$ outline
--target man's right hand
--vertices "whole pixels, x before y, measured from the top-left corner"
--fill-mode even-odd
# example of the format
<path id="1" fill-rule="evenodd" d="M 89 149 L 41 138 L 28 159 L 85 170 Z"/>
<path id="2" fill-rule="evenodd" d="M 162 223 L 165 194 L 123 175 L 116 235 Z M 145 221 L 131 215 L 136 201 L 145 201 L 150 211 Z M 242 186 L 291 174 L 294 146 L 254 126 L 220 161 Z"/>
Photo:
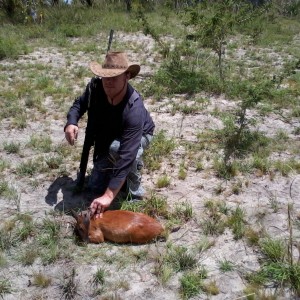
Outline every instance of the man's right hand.
<path id="1" fill-rule="evenodd" d="M 74 145 L 74 143 L 77 139 L 78 133 L 78 126 L 70 124 L 71 125 L 68 125 L 65 129 L 65 136 L 67 140 L 70 145 Z"/>

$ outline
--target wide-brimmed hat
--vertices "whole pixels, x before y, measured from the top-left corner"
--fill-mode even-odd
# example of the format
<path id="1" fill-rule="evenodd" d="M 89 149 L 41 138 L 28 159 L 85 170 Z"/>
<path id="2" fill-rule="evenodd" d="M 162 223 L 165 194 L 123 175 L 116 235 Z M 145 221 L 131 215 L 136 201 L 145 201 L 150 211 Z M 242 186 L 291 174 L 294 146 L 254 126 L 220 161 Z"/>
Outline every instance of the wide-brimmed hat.
<path id="1" fill-rule="evenodd" d="M 140 65 L 136 64 L 130 64 L 127 57 L 126 53 L 122 52 L 109 52 L 106 56 L 103 64 L 101 66 L 99 63 L 95 62 L 91 62 L 90 64 L 90 68 L 92 72 L 96 75 L 100 77 L 114 77 L 122 74 L 126 72 L 128 72 L 131 74 L 130 78 L 133 78 L 139 73 L 140 69 Z"/>

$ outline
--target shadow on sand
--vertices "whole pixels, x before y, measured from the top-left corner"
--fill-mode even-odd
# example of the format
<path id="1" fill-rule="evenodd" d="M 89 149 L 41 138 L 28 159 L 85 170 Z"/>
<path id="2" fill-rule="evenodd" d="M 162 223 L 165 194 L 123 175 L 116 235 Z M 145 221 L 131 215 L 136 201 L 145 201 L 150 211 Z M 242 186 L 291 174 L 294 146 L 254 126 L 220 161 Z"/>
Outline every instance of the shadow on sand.
<path id="1" fill-rule="evenodd" d="M 92 194 L 86 187 L 81 188 L 77 188 L 76 181 L 71 178 L 67 176 L 61 176 L 54 180 L 54 182 L 49 186 L 47 194 L 45 198 L 45 202 L 49 205 L 54 207 L 54 209 L 59 211 L 65 214 L 70 214 L 70 210 L 73 209 L 79 211 L 87 210 L 89 206 L 94 198 L 99 195 Z M 124 192 L 120 191 L 120 192 L 109 208 L 109 210 L 114 210 L 119 209 L 126 198 L 126 196 L 124 196 Z M 86 178 L 86 182 L 88 182 L 88 178 Z"/>
<path id="2" fill-rule="evenodd" d="M 48 192 L 45 198 L 45 202 L 49 205 L 54 207 L 54 209 L 62 212 L 63 213 L 69 214 L 70 209 L 81 210 L 85 210 L 89 205 L 91 201 L 91 197 L 88 194 L 87 190 L 83 188 L 82 190 L 78 189 L 75 181 L 71 178 L 67 176 L 63 176 L 58 178 L 48 187 Z"/>

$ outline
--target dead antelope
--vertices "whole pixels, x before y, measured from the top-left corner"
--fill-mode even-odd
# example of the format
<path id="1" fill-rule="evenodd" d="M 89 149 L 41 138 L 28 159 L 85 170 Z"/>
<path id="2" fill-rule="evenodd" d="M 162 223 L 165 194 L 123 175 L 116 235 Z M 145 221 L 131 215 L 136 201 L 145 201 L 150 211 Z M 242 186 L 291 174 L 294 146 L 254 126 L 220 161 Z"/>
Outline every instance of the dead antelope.
<path id="1" fill-rule="evenodd" d="M 113 210 L 104 212 L 102 218 L 91 218 L 89 212 L 78 214 L 73 210 L 71 210 L 72 215 L 76 220 L 75 230 L 81 239 L 86 242 L 97 243 L 103 243 L 105 240 L 118 243 L 128 243 L 141 244 L 149 242 L 163 232 L 163 227 L 158 221 L 142 213 L 122 210 Z"/>

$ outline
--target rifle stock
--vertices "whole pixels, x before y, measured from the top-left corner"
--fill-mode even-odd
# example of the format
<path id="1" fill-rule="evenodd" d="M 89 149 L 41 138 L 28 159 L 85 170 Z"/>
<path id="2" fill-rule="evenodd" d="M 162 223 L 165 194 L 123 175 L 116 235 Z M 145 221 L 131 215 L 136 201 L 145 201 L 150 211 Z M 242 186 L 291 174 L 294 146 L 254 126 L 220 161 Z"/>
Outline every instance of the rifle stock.
<path id="1" fill-rule="evenodd" d="M 77 180 L 76 184 L 78 187 L 82 187 L 84 185 L 85 179 L 85 175 L 86 173 L 89 156 L 90 150 L 91 148 L 94 144 L 94 140 L 92 136 L 86 133 L 82 151 L 81 158 L 78 175 L 77 176 Z"/>

